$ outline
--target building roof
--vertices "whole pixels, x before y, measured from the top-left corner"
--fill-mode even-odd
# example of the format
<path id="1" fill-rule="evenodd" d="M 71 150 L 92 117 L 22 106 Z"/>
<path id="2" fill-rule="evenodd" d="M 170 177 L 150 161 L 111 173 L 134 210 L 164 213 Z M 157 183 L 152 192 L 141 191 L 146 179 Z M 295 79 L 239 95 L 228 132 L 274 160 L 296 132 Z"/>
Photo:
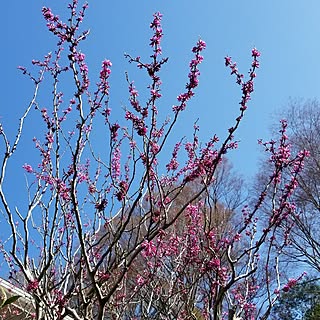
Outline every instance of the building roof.
<path id="1" fill-rule="evenodd" d="M 2 302 L 7 299 L 13 296 L 19 296 L 19 299 L 1 309 L 0 312 L 0 320 L 20 320 L 24 319 L 27 320 L 32 319 L 32 315 L 34 311 L 34 307 L 33 300 L 32 296 L 26 292 L 18 288 L 7 281 L 1 278 L 0 279 L 0 301 Z"/>
<path id="2" fill-rule="evenodd" d="M 35 306 L 33 297 L 27 292 L 13 285 L 6 280 L 0 278 L 0 303 L 9 298 L 13 296 L 19 296 L 19 299 L 1 309 L 0 310 L 0 320 L 30 320 L 34 319 Z M 71 317 L 65 315 L 64 320 L 71 320 Z"/>

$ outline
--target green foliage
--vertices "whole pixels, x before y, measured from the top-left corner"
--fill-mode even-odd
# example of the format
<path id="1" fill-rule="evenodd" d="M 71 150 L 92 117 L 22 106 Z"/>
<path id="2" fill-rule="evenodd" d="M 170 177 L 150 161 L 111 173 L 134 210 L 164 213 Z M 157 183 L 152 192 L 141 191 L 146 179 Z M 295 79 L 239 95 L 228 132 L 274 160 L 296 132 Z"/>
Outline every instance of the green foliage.
<path id="1" fill-rule="evenodd" d="M 7 296 L 3 288 L 0 288 L 1 292 L 1 299 L 2 297 L 0 304 L 0 310 L 4 308 L 6 306 L 13 303 L 21 297 L 18 295 L 12 296 L 8 298 L 7 297 Z"/>
<path id="2" fill-rule="evenodd" d="M 319 320 L 320 318 L 320 304 L 319 302 L 316 304 L 307 311 L 305 315 L 304 320 Z"/>
<path id="3" fill-rule="evenodd" d="M 287 293 L 283 293 L 274 307 L 272 313 L 271 319 L 278 320 L 320 320 L 320 285 L 312 281 L 308 280 L 298 284 L 294 287 Z"/>

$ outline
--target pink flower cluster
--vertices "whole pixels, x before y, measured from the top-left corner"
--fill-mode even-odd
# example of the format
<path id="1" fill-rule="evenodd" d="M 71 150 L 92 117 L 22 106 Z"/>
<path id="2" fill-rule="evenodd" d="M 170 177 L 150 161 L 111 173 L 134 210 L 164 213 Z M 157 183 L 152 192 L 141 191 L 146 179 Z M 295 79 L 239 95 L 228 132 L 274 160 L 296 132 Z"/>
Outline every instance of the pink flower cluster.
<path id="1" fill-rule="evenodd" d="M 34 281 L 29 281 L 28 285 L 27 285 L 26 289 L 28 292 L 32 292 L 36 290 L 36 288 L 37 290 L 39 286 L 39 282 L 36 280 L 32 280 Z"/>
<path id="2" fill-rule="evenodd" d="M 120 201 L 124 200 L 127 194 L 128 190 L 129 187 L 127 182 L 123 180 L 121 181 L 120 181 L 118 189 L 119 189 L 117 193 L 116 194 L 117 200 Z"/>
<path id="3" fill-rule="evenodd" d="M 33 170 L 32 166 L 28 164 L 24 164 L 22 167 L 27 171 L 25 172 L 32 173 L 33 171 Z"/>
<path id="4" fill-rule="evenodd" d="M 298 280 L 296 279 L 294 279 L 290 278 L 287 283 L 287 285 L 286 283 L 282 289 L 284 292 L 287 292 L 297 284 Z"/>
<path id="5" fill-rule="evenodd" d="M 202 202 L 197 205 L 189 205 L 186 209 L 187 224 L 186 231 L 187 251 L 186 260 L 189 264 L 191 261 L 198 261 L 200 250 L 201 252 L 199 235 L 201 232 L 203 223 L 201 215 L 201 210 Z"/>
<path id="6" fill-rule="evenodd" d="M 237 80 L 236 79 L 237 84 L 241 85 L 242 87 L 242 99 L 240 103 L 241 107 L 240 108 L 241 111 L 245 111 L 247 108 L 247 102 L 251 99 L 251 95 L 254 90 L 254 85 L 253 81 L 256 76 L 255 72 L 258 67 L 259 69 L 259 63 L 258 58 L 260 57 L 260 53 L 256 48 L 252 48 L 252 53 L 253 61 L 251 65 L 252 67 L 249 72 L 249 80 L 245 82 L 243 80 L 244 77 L 243 74 L 239 73 L 236 63 L 232 61 L 231 57 L 227 56 L 226 58 L 225 56 L 225 65 L 231 68 L 231 75 L 233 74 L 236 76 Z M 241 120 L 242 114 L 241 115 L 239 120 Z"/>
<path id="7" fill-rule="evenodd" d="M 85 61 L 85 54 L 84 54 L 80 52 L 75 52 L 73 56 L 73 61 L 74 61 L 78 64 L 82 81 L 82 83 L 78 83 L 78 87 L 79 91 L 78 94 L 82 94 L 83 93 L 88 89 L 90 82 L 88 75 L 88 67 Z"/>
<path id="8" fill-rule="evenodd" d="M 151 257 L 156 256 L 157 252 L 157 248 L 153 242 L 145 240 L 142 245 L 144 249 L 143 248 L 142 255 L 145 257 Z"/>
<path id="9" fill-rule="evenodd" d="M 200 53 L 206 48 L 206 43 L 202 40 L 200 39 L 195 47 L 193 47 L 192 51 L 195 55 L 195 56 L 191 61 L 189 67 L 190 65 L 190 71 L 188 77 L 189 77 L 189 81 L 186 85 L 187 92 L 181 93 L 177 98 L 177 100 L 181 103 L 178 105 L 173 106 L 173 110 L 176 114 L 177 113 L 185 109 L 187 101 L 191 99 L 194 95 L 194 89 L 198 86 L 199 82 L 200 70 L 199 72 L 198 65 L 203 61 L 203 57 Z"/>
<path id="10" fill-rule="evenodd" d="M 154 33 L 150 40 L 150 46 L 154 48 L 154 53 L 153 57 L 155 58 L 162 53 L 162 50 L 160 45 L 163 34 L 161 24 L 162 13 L 158 12 L 153 15 L 154 18 L 151 24 L 150 23 L 150 28 L 154 30 Z"/>
<path id="11" fill-rule="evenodd" d="M 119 128 L 120 130 L 120 125 L 118 123 L 114 123 L 114 124 L 110 126 L 111 141 L 112 139 L 114 142 L 117 141 L 118 133 Z"/>
<path id="12" fill-rule="evenodd" d="M 131 112 L 127 110 L 125 116 L 125 117 L 127 120 L 131 120 L 133 124 L 133 126 L 139 136 L 143 136 L 146 135 L 148 129 L 145 123 L 145 121 Z"/>
<path id="13" fill-rule="evenodd" d="M 170 171 L 174 171 L 178 169 L 179 165 L 179 163 L 177 159 L 179 150 L 180 150 L 182 142 L 177 142 L 175 146 L 173 151 L 172 154 L 170 161 L 166 166 L 168 172 Z"/>
<path id="14" fill-rule="evenodd" d="M 42 7 L 42 13 L 44 17 L 47 22 L 47 26 L 50 31 L 54 34 L 58 36 L 60 40 L 58 46 L 67 41 L 72 43 L 74 39 L 77 41 L 81 38 L 74 38 L 75 32 L 78 28 L 83 19 L 85 14 L 85 10 L 88 8 L 88 4 L 84 3 L 81 10 L 79 12 L 75 23 L 71 27 L 64 23 L 60 20 L 59 16 L 53 14 L 50 8 L 46 7 Z M 78 0 L 73 0 L 72 4 L 69 4 L 69 8 L 71 9 L 71 17 L 68 21 L 72 23 L 73 18 L 77 15 L 76 11 L 78 3 Z M 85 36 L 88 32 L 84 32 L 81 37 Z"/>
<path id="15" fill-rule="evenodd" d="M 121 151 L 119 147 L 116 147 L 112 155 L 111 162 L 111 176 L 116 182 L 120 178 L 121 170 Z"/>
<path id="16" fill-rule="evenodd" d="M 167 58 L 164 58 L 158 61 L 158 56 L 162 54 L 161 46 L 160 45 L 162 37 L 161 17 L 163 16 L 158 12 L 153 15 L 155 17 L 149 27 L 153 30 L 153 35 L 150 40 L 150 45 L 153 49 L 153 55 L 151 55 L 152 60 L 151 63 L 143 63 L 140 57 L 133 58 L 129 55 L 124 55 L 129 59 L 129 63 L 136 62 L 138 69 L 145 69 L 152 80 L 152 83 L 148 86 L 150 89 L 150 97 L 145 107 L 141 107 L 138 97 L 138 92 L 135 87 L 133 82 L 129 82 L 129 95 L 130 93 L 129 101 L 134 110 L 139 114 L 134 114 L 134 112 L 127 110 L 126 113 L 126 119 L 131 121 L 134 129 L 139 136 L 145 136 L 148 130 L 147 118 L 151 112 L 152 114 L 151 126 L 152 128 L 151 136 L 159 138 L 163 131 L 161 129 L 157 129 L 156 115 L 158 112 L 155 102 L 161 97 L 161 93 L 160 89 L 161 83 L 160 78 L 157 73 L 159 72 L 163 64 L 167 62 Z"/>
<path id="17" fill-rule="evenodd" d="M 134 87 L 134 82 L 132 81 L 129 85 L 129 91 L 130 97 L 129 99 L 131 104 L 135 111 L 141 113 L 142 110 L 138 100 L 137 99 L 138 95 L 139 95 L 137 90 L 136 89 L 135 85 Z M 145 112 L 147 113 L 148 111 L 146 110 Z M 147 114 L 144 115 L 147 116 Z"/>
<path id="18" fill-rule="evenodd" d="M 219 162 L 220 162 L 219 153 L 215 148 L 215 145 L 219 140 L 217 136 L 215 136 L 209 140 L 206 144 L 200 151 L 200 157 L 195 152 L 198 147 L 197 141 L 199 137 L 195 136 L 194 138 L 195 140 L 193 144 L 189 143 L 186 144 L 185 147 L 188 154 L 188 162 L 187 166 L 182 170 L 186 172 L 184 180 L 186 182 L 194 181 L 196 179 L 200 177 L 205 178 L 210 177 L 212 171 Z"/>
<path id="19" fill-rule="evenodd" d="M 102 64 L 102 67 L 100 73 L 100 81 L 98 84 L 98 88 L 101 93 L 105 95 L 108 95 L 109 93 L 109 84 L 108 79 L 111 73 L 111 69 L 109 68 L 113 65 L 112 64 L 110 60 L 104 60 Z"/>

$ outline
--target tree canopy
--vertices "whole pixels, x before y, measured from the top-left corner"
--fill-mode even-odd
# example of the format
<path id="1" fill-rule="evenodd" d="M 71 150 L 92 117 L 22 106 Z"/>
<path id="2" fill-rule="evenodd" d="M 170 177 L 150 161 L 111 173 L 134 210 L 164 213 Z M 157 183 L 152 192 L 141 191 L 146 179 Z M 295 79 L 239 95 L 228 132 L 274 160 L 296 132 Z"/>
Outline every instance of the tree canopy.
<path id="1" fill-rule="evenodd" d="M 182 114 L 186 113 L 199 85 L 200 70 L 206 43 L 200 38 L 191 49 L 192 55 L 184 89 L 178 93 L 172 107 L 165 109 L 159 107 L 162 96 L 161 72 L 169 63 L 162 47 L 162 13 L 155 12 L 150 23 L 149 58 L 125 54 L 126 59 L 145 75 L 149 83 L 142 89 L 131 80 L 131 74 L 126 73 L 128 97 L 121 119 L 115 120 L 110 106 L 112 61 L 103 59 L 98 77 L 89 73 L 88 61 L 82 47 L 90 33 L 81 27 L 89 5 L 73 0 L 68 6 L 69 19 L 63 20 L 47 6 L 41 10 L 48 29 L 57 39 L 57 46 L 41 60 L 32 60 L 32 68 L 18 67 L 33 85 L 33 96 L 20 116 L 15 135 L 11 135 L 4 122 L 0 124 L 1 147 L 4 151 L 0 162 L 0 207 L 11 235 L 2 241 L 0 248 L 8 267 L 10 281 L 31 296 L 34 308 L 27 316 L 37 320 L 178 319 L 210 319 L 214 320 L 257 319 L 266 320 L 281 294 L 292 289 L 302 277 L 286 279 L 282 276 L 279 262 L 289 244 L 290 234 L 298 220 L 293 200 L 306 159 L 310 151 L 292 149 L 287 135 L 288 123 L 282 119 L 278 132 L 272 140 L 259 142 L 268 156 L 269 172 L 259 192 L 249 199 L 239 175 L 232 172 L 226 156 L 238 147 L 236 136 L 249 107 L 260 62 L 260 53 L 255 47 L 251 51 L 251 61 L 247 73 L 241 73 L 231 56 L 225 56 L 225 66 L 239 87 L 238 113 L 221 139 L 214 133 L 205 141 L 200 141 L 198 123 L 193 124 L 191 137 L 171 141 Z M 7 170 L 22 145 L 28 118 L 41 129 L 33 139 L 30 149 L 36 156 L 23 155 L 26 186 L 15 186 L 26 191 L 25 202 L 10 197 L 7 187 L 10 177 L 21 173 Z M 267 223 L 262 225 L 261 213 L 263 207 L 269 208 Z M 51 93 L 40 98 L 39 92 L 49 87 Z M 104 144 L 96 143 L 96 137 L 104 137 Z M 317 311 L 316 306 L 309 313 L 311 317 Z"/>

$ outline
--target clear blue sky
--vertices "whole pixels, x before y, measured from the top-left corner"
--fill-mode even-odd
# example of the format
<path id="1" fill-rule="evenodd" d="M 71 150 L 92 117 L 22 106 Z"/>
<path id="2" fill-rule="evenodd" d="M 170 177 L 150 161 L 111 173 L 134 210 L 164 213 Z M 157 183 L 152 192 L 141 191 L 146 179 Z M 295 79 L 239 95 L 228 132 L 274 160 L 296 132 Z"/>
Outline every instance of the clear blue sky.
<path id="1" fill-rule="evenodd" d="M 164 13 L 163 22 L 164 35 L 163 48 L 164 55 L 171 57 L 163 73 L 164 83 L 162 109 L 170 110 L 176 96 L 183 90 L 187 77 L 189 61 L 191 57 L 190 50 L 200 36 L 207 42 L 207 49 L 204 54 L 205 59 L 201 67 L 200 85 L 192 102 L 176 130 L 176 138 L 188 134 L 194 120 L 200 118 L 201 135 L 204 140 L 216 132 L 222 139 L 237 114 L 241 92 L 224 66 L 224 56 L 229 55 L 238 62 L 240 72 L 247 73 L 251 59 L 251 48 L 255 46 L 261 51 L 261 66 L 256 83 L 256 89 L 245 119 L 236 138 L 241 140 L 239 149 L 231 157 L 237 169 L 245 175 L 250 176 L 254 174 L 260 153 L 256 142 L 258 138 L 267 138 L 272 116 L 288 102 L 289 97 L 297 97 L 310 98 L 319 97 L 320 58 L 320 0 L 259 0 L 226 1 L 204 0 L 195 1 L 187 0 L 173 0 L 115 1 L 91 0 L 84 25 L 90 28 L 91 34 L 83 49 L 87 56 L 92 79 L 97 75 L 102 59 L 109 58 L 113 64 L 111 81 L 111 109 L 120 110 L 122 105 L 127 103 L 127 97 L 124 71 L 129 70 L 130 78 L 142 83 L 141 74 L 132 66 L 128 65 L 123 56 L 124 52 L 146 57 L 150 54 L 148 44 L 150 35 L 149 24 L 155 11 Z M 66 13 L 67 1 L 57 0 L 35 1 L 5 1 L 2 7 L 2 18 L 0 22 L 2 45 L 0 52 L 0 60 L 2 64 L 0 117 L 7 127 L 15 128 L 17 124 L 17 116 L 21 115 L 31 95 L 31 85 L 16 69 L 17 65 L 30 66 L 33 58 L 40 59 L 48 52 L 54 50 L 55 39 L 46 29 L 41 13 L 41 6 L 49 6 L 56 13 L 63 17 Z M 18 160 L 22 165 L 25 161 L 22 156 Z"/>

